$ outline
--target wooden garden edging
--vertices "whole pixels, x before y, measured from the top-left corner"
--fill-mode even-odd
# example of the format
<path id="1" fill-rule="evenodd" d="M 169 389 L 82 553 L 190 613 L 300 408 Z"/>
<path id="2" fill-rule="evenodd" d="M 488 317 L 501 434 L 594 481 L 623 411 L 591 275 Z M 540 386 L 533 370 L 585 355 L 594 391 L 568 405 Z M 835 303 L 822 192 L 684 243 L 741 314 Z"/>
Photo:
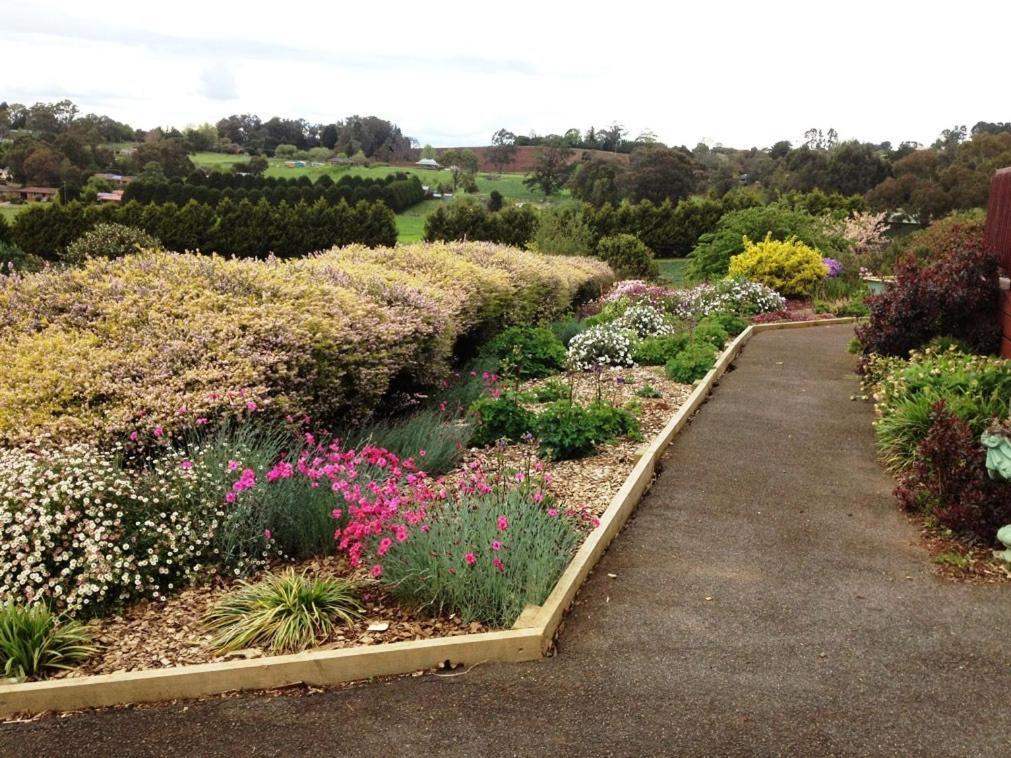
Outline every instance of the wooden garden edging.
<path id="1" fill-rule="evenodd" d="M 714 367 L 703 378 L 661 432 L 652 440 L 600 519 L 600 525 L 587 537 L 541 607 L 528 605 L 512 629 L 423 640 L 329 650 L 319 650 L 290 655 L 14 684 L 0 685 L 0 717 L 51 711 L 64 711 L 124 704 L 194 698 L 240 690 L 274 689 L 297 684 L 321 686 L 432 669 L 445 664 L 470 666 L 486 662 L 518 662 L 538 659 L 549 650 L 566 610 L 597 561 L 628 519 L 651 484 L 657 464 L 668 446 L 706 399 L 717 382 L 753 335 L 763 331 L 854 323 L 853 317 L 812 321 L 750 325 L 723 350 Z"/>

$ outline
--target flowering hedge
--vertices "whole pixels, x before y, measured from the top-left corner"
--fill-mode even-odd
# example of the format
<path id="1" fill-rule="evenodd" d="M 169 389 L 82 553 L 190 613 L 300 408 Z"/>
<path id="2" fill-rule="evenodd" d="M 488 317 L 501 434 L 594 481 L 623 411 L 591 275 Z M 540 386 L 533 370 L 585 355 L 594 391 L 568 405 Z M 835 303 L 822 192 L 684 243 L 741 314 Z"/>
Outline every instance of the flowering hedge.
<path id="1" fill-rule="evenodd" d="M 386 248 L 350 247 L 295 261 L 261 261 L 169 253 L 149 253 L 111 261 L 93 260 L 80 268 L 0 277 L 0 415 L 0 444 L 21 444 L 48 434 L 58 441 L 110 442 L 133 434 L 139 440 L 252 412 L 331 418 L 363 417 L 376 407 L 398 376 L 430 384 L 447 372 L 454 345 L 462 335 L 559 315 L 577 298 L 596 293 L 614 277 L 600 261 L 538 255 L 487 243 L 455 243 Z"/>

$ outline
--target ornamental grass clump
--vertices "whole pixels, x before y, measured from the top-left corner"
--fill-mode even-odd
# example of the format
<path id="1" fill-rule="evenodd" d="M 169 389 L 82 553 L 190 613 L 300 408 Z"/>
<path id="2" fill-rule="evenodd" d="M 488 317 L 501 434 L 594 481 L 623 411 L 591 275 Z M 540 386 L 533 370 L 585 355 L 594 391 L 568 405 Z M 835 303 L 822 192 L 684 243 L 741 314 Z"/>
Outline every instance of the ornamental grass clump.
<path id="1" fill-rule="evenodd" d="M 513 624 L 526 605 L 543 603 L 568 563 L 579 541 L 579 513 L 563 511 L 547 490 L 548 478 L 529 471 L 488 476 L 475 464 L 459 491 L 412 529 L 403 541 L 392 544 L 379 560 L 373 571 L 400 601 L 418 606 L 434 614 L 458 614 L 462 619 L 507 628 Z"/>
<path id="2" fill-rule="evenodd" d="M 43 678 L 53 672 L 73 669 L 97 652 L 88 629 L 80 623 L 72 620 L 62 620 L 47 608 L 40 605 L 28 607 L 12 604 L 0 606 L 0 670 L 4 678 L 20 681 Z"/>
<path id="3" fill-rule="evenodd" d="M 360 617 L 362 608 L 356 597 L 354 584 L 332 577 L 315 577 L 289 570 L 252 583 L 242 582 L 240 588 L 224 597 L 207 612 L 204 619 L 207 628 L 213 636 L 210 644 L 215 650 L 224 651 L 260 647 L 275 653 L 289 653 L 298 652 L 325 642 L 340 626 L 350 624 Z"/>

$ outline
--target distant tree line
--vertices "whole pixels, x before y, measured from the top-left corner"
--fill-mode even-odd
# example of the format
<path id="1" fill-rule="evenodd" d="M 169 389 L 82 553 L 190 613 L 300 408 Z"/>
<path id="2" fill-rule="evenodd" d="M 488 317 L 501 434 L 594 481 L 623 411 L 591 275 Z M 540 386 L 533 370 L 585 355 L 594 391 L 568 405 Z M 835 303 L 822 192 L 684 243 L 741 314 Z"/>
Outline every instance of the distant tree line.
<path id="1" fill-rule="evenodd" d="M 295 178 L 280 178 L 219 172 L 205 174 L 197 170 L 184 180 L 150 181 L 141 179 L 126 186 L 123 197 L 123 202 L 158 203 L 173 202 L 180 205 L 192 200 L 215 207 L 224 200 L 259 202 L 262 198 L 274 205 L 284 202 L 295 204 L 299 202 L 313 203 L 320 200 L 333 204 L 344 202 L 354 204 L 360 201 L 382 202 L 397 214 L 425 200 L 425 191 L 417 176 L 399 172 L 380 178 L 345 175 L 335 182 L 327 175 L 321 175 L 314 184 L 306 175 Z"/>
<path id="2" fill-rule="evenodd" d="M 24 252 L 48 260 L 60 260 L 65 253 L 68 245 L 99 223 L 115 223 L 140 229 L 160 240 L 170 251 L 201 250 L 243 257 L 261 257 L 271 254 L 281 257 L 294 257 L 336 246 L 359 243 L 370 246 L 395 245 L 397 236 L 394 214 L 384 203 L 361 201 L 352 205 L 342 201 L 333 205 L 322 199 L 312 203 L 303 202 L 273 204 L 262 198 L 258 201 L 224 199 L 214 207 L 191 199 L 181 206 L 174 203 L 143 204 L 138 202 L 98 205 L 73 202 L 58 204 L 36 204 L 18 215 L 9 232 L 12 241 Z"/>

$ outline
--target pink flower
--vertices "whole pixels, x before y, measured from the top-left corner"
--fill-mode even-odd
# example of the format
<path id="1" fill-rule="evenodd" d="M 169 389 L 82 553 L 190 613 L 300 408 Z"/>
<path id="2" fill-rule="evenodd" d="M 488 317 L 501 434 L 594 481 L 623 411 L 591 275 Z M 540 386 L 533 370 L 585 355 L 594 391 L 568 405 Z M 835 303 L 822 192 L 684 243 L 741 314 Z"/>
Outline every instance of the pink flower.
<path id="1" fill-rule="evenodd" d="M 441 412 L 445 412 L 447 407 L 447 403 L 444 401 L 439 404 L 439 409 Z"/>
<path id="2" fill-rule="evenodd" d="M 377 552 L 379 556 L 385 556 L 391 546 L 392 546 L 393 542 L 389 537 L 386 537 L 381 540 L 378 545 Z"/>
<path id="3" fill-rule="evenodd" d="M 379 564 L 374 564 L 371 569 L 371 574 L 373 578 L 379 578 L 383 572 L 383 567 Z"/>
<path id="4" fill-rule="evenodd" d="M 395 531 L 395 536 L 397 541 L 401 543 L 408 539 L 408 532 L 406 528 L 402 526 L 398 526 Z"/>
<path id="5" fill-rule="evenodd" d="M 519 482 L 523 482 L 525 479 L 525 474 L 522 472 L 516 472 L 514 476 L 515 481 Z"/>
<path id="6" fill-rule="evenodd" d="M 423 533 L 427 533 L 430 529 L 430 525 L 428 524 L 422 524 L 420 528 L 420 529 Z"/>
<path id="7" fill-rule="evenodd" d="M 498 530 L 502 531 L 506 531 L 509 527 L 509 523 L 507 517 L 503 515 L 500 515 L 497 520 L 497 526 Z"/>
<path id="8" fill-rule="evenodd" d="M 136 431 L 134 431 L 130 433 L 129 438 L 131 441 L 137 441 L 139 438 L 139 433 Z"/>
<path id="9" fill-rule="evenodd" d="M 342 518 L 343 512 L 341 508 L 334 508 L 331 513 L 332 518 L 337 519 Z"/>
<path id="10" fill-rule="evenodd" d="M 191 460 L 186 459 L 180 462 L 180 468 L 187 471 L 192 469 L 194 464 Z"/>
<path id="11" fill-rule="evenodd" d="M 255 401 L 250 400 L 246 404 L 246 409 L 251 412 L 255 412 L 258 406 Z"/>
<path id="12" fill-rule="evenodd" d="M 419 457 L 425 457 L 426 455 L 426 450 L 422 449 L 418 452 Z"/>
<path id="13" fill-rule="evenodd" d="M 600 521 L 598 517 L 594 516 L 590 519 L 591 527 L 595 528 L 599 527 L 601 522 Z"/>
<path id="14" fill-rule="evenodd" d="M 234 471 L 238 469 L 241 465 L 240 461 L 234 460 L 229 460 L 226 468 L 230 471 Z"/>
<path id="15" fill-rule="evenodd" d="M 475 565 L 477 560 L 475 555 L 473 552 L 469 552 L 463 557 L 466 563 L 471 566 Z"/>
<path id="16" fill-rule="evenodd" d="M 236 502 L 236 494 L 230 490 L 225 496 L 225 501 L 230 504 Z"/>
<path id="17" fill-rule="evenodd" d="M 502 547 L 502 543 L 498 540 L 492 540 L 490 544 L 490 548 L 494 551 L 499 551 Z"/>
<path id="18" fill-rule="evenodd" d="M 552 518 L 554 518 L 558 517 L 559 513 L 557 509 L 555 508 L 549 508 L 547 511 L 548 516 Z"/>
<path id="19" fill-rule="evenodd" d="M 532 497 L 534 503 L 539 504 L 544 500 L 544 494 L 539 491 L 534 493 Z"/>
<path id="20" fill-rule="evenodd" d="M 161 437 L 163 434 L 163 428 L 159 425 L 154 427 L 153 432 L 154 436 L 157 437 Z"/>
<path id="21" fill-rule="evenodd" d="M 201 426 L 205 425 L 208 423 L 208 419 L 204 417 L 200 417 L 195 420 L 196 425 Z"/>
<path id="22" fill-rule="evenodd" d="M 495 557 L 492 562 L 495 568 L 500 572 L 504 572 L 504 565 L 502 561 L 497 557 Z"/>
<path id="23" fill-rule="evenodd" d="M 270 541 L 272 537 L 272 533 L 270 529 L 265 529 L 263 533 L 264 539 L 269 542 Z"/>

